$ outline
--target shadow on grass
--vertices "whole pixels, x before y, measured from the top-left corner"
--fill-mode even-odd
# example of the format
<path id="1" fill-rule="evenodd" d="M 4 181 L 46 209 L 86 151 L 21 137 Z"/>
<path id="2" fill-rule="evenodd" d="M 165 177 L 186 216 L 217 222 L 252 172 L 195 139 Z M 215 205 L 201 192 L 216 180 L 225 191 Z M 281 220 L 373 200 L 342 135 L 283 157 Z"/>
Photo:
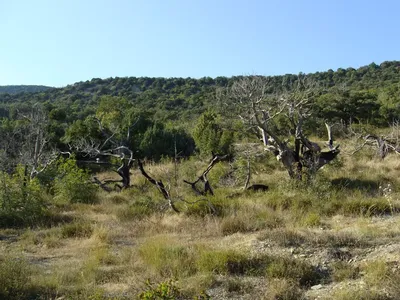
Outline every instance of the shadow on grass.
<path id="1" fill-rule="evenodd" d="M 342 178 L 338 178 L 331 181 L 332 185 L 335 186 L 343 188 L 349 190 L 359 190 L 364 191 L 372 195 L 377 195 L 379 191 L 379 183 L 376 182 L 371 180 L 354 179 L 345 177 L 340 177 Z"/>
<path id="2" fill-rule="evenodd" d="M 0 228 L 6 229 L 7 228 L 12 228 L 14 229 L 31 227 L 53 227 L 61 224 L 70 223 L 75 219 L 68 215 L 61 214 L 59 213 L 47 212 L 42 215 L 38 216 L 34 218 L 27 218 L 26 216 L 22 216 L 14 213 L 10 213 L 6 214 L 7 213 L 0 214 Z"/>

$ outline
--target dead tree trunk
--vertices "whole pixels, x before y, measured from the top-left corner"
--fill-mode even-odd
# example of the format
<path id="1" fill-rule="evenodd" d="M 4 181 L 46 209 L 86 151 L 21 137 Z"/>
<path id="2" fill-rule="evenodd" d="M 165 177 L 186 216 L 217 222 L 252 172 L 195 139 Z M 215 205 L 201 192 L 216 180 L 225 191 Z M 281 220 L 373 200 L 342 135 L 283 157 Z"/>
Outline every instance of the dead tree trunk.
<path id="1" fill-rule="evenodd" d="M 247 155 L 246 173 L 246 178 L 245 183 L 243 189 L 244 190 L 246 190 L 248 188 L 250 180 L 251 175 L 250 162 L 250 157 L 251 156 Z"/>
<path id="2" fill-rule="evenodd" d="M 166 200 L 167 200 L 170 207 L 172 209 L 176 212 L 179 213 L 179 211 L 174 204 L 171 198 L 169 193 L 166 189 L 162 181 L 160 180 L 158 181 L 153 178 L 147 174 L 147 173 L 144 169 L 141 160 L 138 160 L 138 166 L 141 173 L 147 180 L 157 187 L 160 192 Z"/>
<path id="3" fill-rule="evenodd" d="M 390 152 L 394 152 L 400 154 L 400 148 L 396 142 L 395 142 L 391 139 L 387 137 L 373 135 L 369 135 L 365 137 L 365 143 L 375 143 L 377 150 L 378 156 L 383 160 L 389 153 Z"/>
<path id="4" fill-rule="evenodd" d="M 204 172 L 193 182 L 188 181 L 186 180 L 182 180 L 186 183 L 190 185 L 197 195 L 205 195 L 209 194 L 214 195 L 214 193 L 208 180 L 207 177 L 208 174 L 215 165 L 219 162 L 225 160 L 230 156 L 228 155 L 214 155 L 212 159 Z M 204 183 L 204 190 L 202 191 L 195 185 L 200 182 Z"/>
<path id="5" fill-rule="evenodd" d="M 354 137 L 358 139 L 362 139 L 363 143 L 357 146 L 351 155 L 353 155 L 364 148 L 366 146 L 368 146 L 376 149 L 377 154 L 380 159 L 385 159 L 388 154 L 392 152 L 393 153 L 400 154 L 400 124 L 396 122 L 391 125 L 392 132 L 385 136 L 381 135 L 380 136 L 373 134 L 368 134 L 363 129 L 361 132 L 357 132 L 351 129 L 350 130 L 351 137 Z"/>
<path id="6" fill-rule="evenodd" d="M 118 169 L 116 172 L 121 176 L 122 189 L 125 189 L 130 187 L 130 169 L 132 168 L 134 161 L 133 159 L 126 162 L 127 161 L 123 161 L 123 163 Z"/>

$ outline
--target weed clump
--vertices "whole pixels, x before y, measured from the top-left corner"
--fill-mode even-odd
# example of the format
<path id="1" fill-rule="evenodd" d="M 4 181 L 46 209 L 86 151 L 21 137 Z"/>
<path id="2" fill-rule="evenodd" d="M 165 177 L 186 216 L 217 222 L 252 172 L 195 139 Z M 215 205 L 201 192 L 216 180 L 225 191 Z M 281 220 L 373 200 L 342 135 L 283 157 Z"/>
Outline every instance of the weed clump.
<path id="1" fill-rule="evenodd" d="M 87 238 L 91 236 L 93 232 L 93 227 L 90 223 L 81 221 L 77 221 L 79 222 L 75 222 L 68 224 L 63 225 L 61 229 L 61 236 L 64 238 Z"/>
<path id="2" fill-rule="evenodd" d="M 171 280 L 163 282 L 161 282 L 157 284 L 153 283 L 149 280 L 145 281 L 147 287 L 145 291 L 139 293 L 138 295 L 138 299 L 145 300 L 162 299 L 169 300 L 173 300 L 178 298 L 182 296 L 181 290 L 177 287 L 176 283 Z"/>
<path id="3" fill-rule="evenodd" d="M 116 214 L 119 220 L 126 222 L 128 221 L 141 220 L 149 216 L 158 210 L 159 206 L 152 199 L 148 197 L 140 197 L 132 202 L 131 204 L 122 206 L 117 209 Z"/>
<path id="4" fill-rule="evenodd" d="M 0 299 L 17 299 L 26 298 L 32 292 L 30 284 L 30 276 L 32 272 L 27 262 L 21 259 L 8 257 L 6 258 L 0 259 Z"/>

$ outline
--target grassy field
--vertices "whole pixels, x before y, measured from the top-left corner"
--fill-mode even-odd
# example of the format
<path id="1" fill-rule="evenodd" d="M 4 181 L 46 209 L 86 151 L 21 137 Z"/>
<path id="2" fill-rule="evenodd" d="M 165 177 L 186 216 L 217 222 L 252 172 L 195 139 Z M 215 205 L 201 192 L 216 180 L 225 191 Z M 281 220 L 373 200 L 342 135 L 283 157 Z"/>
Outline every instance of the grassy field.
<path id="1" fill-rule="evenodd" d="M 208 164 L 197 159 L 183 161 L 177 165 L 170 161 L 145 166 L 148 173 L 164 182 L 181 213 L 173 212 L 156 188 L 133 169 L 132 188 L 120 192 L 99 192 L 97 204 L 68 203 L 60 200 L 52 203 L 51 210 L 60 219 L 51 226 L 34 227 L 29 229 L 7 228 L 0 229 L 0 298 L 13 299 L 267 299 L 400 299 L 400 159 L 394 154 L 382 161 L 366 150 L 350 156 L 351 149 L 344 148 L 339 160 L 321 170 L 313 183 L 292 183 L 285 172 L 274 159 L 258 158 L 253 162 L 251 183 L 268 184 L 268 192 L 242 192 L 245 170 L 238 164 L 235 170 L 227 163 L 219 163 L 210 173 L 209 178 L 216 196 L 197 197 L 183 179 L 194 180 Z M 102 173 L 98 178 L 112 178 L 112 173 Z"/>

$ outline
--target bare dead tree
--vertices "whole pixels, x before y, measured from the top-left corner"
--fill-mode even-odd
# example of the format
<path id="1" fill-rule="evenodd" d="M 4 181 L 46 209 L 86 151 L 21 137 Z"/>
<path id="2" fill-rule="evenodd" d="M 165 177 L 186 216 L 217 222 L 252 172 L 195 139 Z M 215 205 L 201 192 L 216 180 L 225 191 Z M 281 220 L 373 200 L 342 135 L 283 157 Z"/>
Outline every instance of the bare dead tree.
<path id="1" fill-rule="evenodd" d="M 101 165 L 105 165 L 116 168 L 114 171 L 122 178 L 118 180 L 109 179 L 102 181 L 95 177 L 93 178 L 93 182 L 99 185 L 103 190 L 110 191 L 107 185 L 113 183 L 120 190 L 125 189 L 130 187 L 130 169 L 132 168 L 135 161 L 133 151 L 126 146 L 107 147 L 108 143 L 112 140 L 113 135 L 110 135 L 105 142 L 97 142 L 83 138 L 71 146 L 72 150 L 82 153 L 84 156 L 88 156 L 91 160 L 82 162 Z M 113 157 L 120 160 L 120 164 L 116 164 L 106 161 L 101 161 L 100 157 Z"/>
<path id="2" fill-rule="evenodd" d="M 208 180 L 207 177 L 208 174 L 211 170 L 218 162 L 226 160 L 229 156 L 230 155 L 213 155 L 213 157 L 210 162 L 205 171 L 203 171 L 201 175 L 194 181 L 192 182 L 186 180 L 182 180 L 186 183 L 190 185 L 197 195 L 205 195 L 209 194 L 214 195 L 214 193 Z M 200 182 L 204 183 L 204 188 L 205 189 L 201 190 L 195 185 Z"/>
<path id="3" fill-rule="evenodd" d="M 139 161 L 138 159 L 138 166 L 141 173 L 148 181 L 157 187 L 157 188 L 163 196 L 168 202 L 170 208 L 179 213 L 179 211 L 174 204 L 173 200 L 172 200 L 170 195 L 168 191 L 161 180 L 156 180 L 149 175 L 148 174 L 144 169 L 143 164 L 140 159 Z"/>
<path id="4" fill-rule="evenodd" d="M 107 130 L 103 125 L 99 118 L 93 117 L 93 119 L 98 125 L 99 130 L 103 140 L 95 140 L 88 137 L 84 137 L 78 140 L 75 140 L 73 144 L 70 145 L 71 150 L 77 152 L 81 153 L 85 156 L 89 157 L 89 161 L 83 161 L 84 163 L 102 165 L 106 165 L 114 168 L 114 171 L 122 178 L 117 180 L 109 179 L 101 181 L 95 177 L 93 179 L 93 183 L 98 184 L 103 190 L 110 191 L 108 184 L 115 184 L 115 187 L 120 190 L 125 189 L 130 187 L 130 171 L 134 164 L 135 160 L 133 151 L 127 146 L 131 128 L 137 123 L 135 122 L 127 128 L 126 140 L 123 138 L 118 140 L 117 135 L 121 136 L 121 132 L 117 130 Z M 113 163 L 103 159 L 108 157 L 119 159 L 120 164 Z"/>
<path id="5" fill-rule="evenodd" d="M 384 135 L 368 134 L 363 137 L 359 136 L 364 142 L 356 148 L 351 154 L 355 154 L 366 146 L 372 147 L 376 149 L 378 155 L 383 161 L 389 153 L 395 153 L 400 154 L 400 126 L 398 122 L 391 124 L 391 131 L 388 135 Z"/>
<path id="6" fill-rule="evenodd" d="M 246 169 L 246 176 L 245 183 L 243 189 L 244 190 L 246 190 L 248 188 L 251 176 L 250 160 L 250 156 L 249 153 L 246 153 L 247 158 Z"/>
<path id="7" fill-rule="evenodd" d="M 25 166 L 25 175 L 32 179 L 42 172 L 50 165 L 58 159 L 60 152 L 52 148 L 49 143 L 50 139 L 49 133 L 47 129 L 49 122 L 47 114 L 41 105 L 37 103 L 33 105 L 29 111 L 18 111 L 18 116 L 20 120 L 19 125 L 14 128 L 12 134 L 13 141 L 8 145 L 12 148 L 6 149 L 9 151 L 12 149 L 17 153 L 17 162 Z"/>
<path id="8" fill-rule="evenodd" d="M 237 81 L 228 89 L 218 94 L 227 111 L 235 113 L 249 130 L 259 137 L 263 143 L 266 150 L 271 152 L 283 163 L 291 178 L 302 179 L 303 169 L 307 169 L 306 175 L 312 176 L 316 171 L 336 157 L 340 151 L 337 146 L 333 146 L 333 141 L 330 126 L 326 125 L 328 132 L 328 143 L 329 151 L 323 152 L 318 144 L 310 141 L 303 132 L 303 124 L 311 115 L 312 97 L 316 95 L 318 91 L 316 84 L 304 75 L 299 75 L 294 82 L 282 82 L 278 89 L 272 85 L 270 78 L 259 76 L 248 76 Z M 278 128 L 279 119 L 284 119 L 288 124 L 289 133 L 294 139 L 294 145 L 290 145 Z"/>

